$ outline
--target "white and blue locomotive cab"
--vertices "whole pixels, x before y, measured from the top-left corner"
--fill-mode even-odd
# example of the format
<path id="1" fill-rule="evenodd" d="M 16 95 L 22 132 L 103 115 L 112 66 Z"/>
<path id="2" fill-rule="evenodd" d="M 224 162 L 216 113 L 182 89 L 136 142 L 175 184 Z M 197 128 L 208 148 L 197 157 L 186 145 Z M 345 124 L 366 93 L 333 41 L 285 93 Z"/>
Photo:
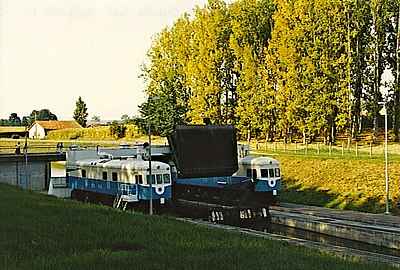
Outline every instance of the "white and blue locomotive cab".
<path id="1" fill-rule="evenodd" d="M 255 192 L 271 192 L 274 197 L 281 189 L 281 173 L 279 163 L 277 160 L 269 157 L 262 157 L 246 156 L 238 159 L 238 164 L 239 170 L 232 176 L 241 180 L 250 179 L 254 182 L 255 186 Z"/>
<path id="2" fill-rule="evenodd" d="M 93 158 L 78 160 L 67 165 L 67 174 L 69 186 L 72 190 L 77 190 L 114 196 L 122 196 L 125 202 L 137 202 L 146 200 L 150 200 L 150 192 L 152 192 L 152 200 L 158 200 L 162 203 L 167 199 L 172 198 L 172 186 L 170 165 L 160 162 L 152 161 L 152 191 L 150 191 L 149 173 L 149 162 L 141 159 L 128 157 L 119 159 L 101 158 Z"/>

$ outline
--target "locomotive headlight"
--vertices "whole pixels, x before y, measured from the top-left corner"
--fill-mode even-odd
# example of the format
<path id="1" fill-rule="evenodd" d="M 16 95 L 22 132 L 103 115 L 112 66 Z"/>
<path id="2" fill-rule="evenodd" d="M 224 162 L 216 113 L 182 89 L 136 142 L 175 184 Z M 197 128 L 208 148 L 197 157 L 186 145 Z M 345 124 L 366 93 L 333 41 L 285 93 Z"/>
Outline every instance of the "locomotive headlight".
<path id="1" fill-rule="evenodd" d="M 155 192 L 159 195 L 162 195 L 164 192 L 165 191 L 164 186 L 160 186 L 160 187 L 155 188 Z"/>
<path id="2" fill-rule="evenodd" d="M 276 186 L 276 180 L 270 179 L 268 181 L 268 185 L 272 188 Z"/>

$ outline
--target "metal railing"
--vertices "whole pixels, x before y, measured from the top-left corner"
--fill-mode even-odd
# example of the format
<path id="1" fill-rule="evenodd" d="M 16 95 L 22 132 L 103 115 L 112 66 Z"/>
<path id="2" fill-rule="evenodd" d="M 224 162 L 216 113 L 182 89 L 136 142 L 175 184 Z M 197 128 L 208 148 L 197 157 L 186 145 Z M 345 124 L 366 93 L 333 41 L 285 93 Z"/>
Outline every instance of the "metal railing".
<path id="1" fill-rule="evenodd" d="M 383 157 L 385 154 L 385 145 L 377 145 L 370 143 L 355 143 L 351 144 L 341 143 L 328 143 L 324 144 L 319 142 L 306 144 L 293 142 L 288 143 L 282 142 L 251 142 L 250 147 L 252 152 L 283 153 L 298 155 L 314 155 L 337 156 L 366 157 Z M 400 155 L 400 144 L 393 144 L 388 146 L 388 153 L 391 155 Z"/>

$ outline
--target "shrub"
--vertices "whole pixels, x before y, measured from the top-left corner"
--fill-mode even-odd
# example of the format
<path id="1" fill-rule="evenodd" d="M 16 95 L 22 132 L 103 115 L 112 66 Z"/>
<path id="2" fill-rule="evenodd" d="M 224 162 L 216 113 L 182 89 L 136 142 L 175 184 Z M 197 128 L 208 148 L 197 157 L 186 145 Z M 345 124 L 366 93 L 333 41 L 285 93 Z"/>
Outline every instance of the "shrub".
<path id="1" fill-rule="evenodd" d="M 111 136 L 112 136 L 118 139 L 123 138 L 126 136 L 126 132 L 127 128 L 125 125 L 114 122 L 110 125 L 109 129 Z"/>

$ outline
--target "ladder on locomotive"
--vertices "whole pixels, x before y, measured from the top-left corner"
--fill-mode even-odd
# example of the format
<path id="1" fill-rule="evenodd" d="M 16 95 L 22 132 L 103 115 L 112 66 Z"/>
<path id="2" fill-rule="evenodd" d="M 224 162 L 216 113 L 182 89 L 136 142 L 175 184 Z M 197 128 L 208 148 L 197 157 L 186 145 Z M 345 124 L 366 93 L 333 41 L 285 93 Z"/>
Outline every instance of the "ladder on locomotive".
<path id="1" fill-rule="evenodd" d="M 135 202 L 139 201 L 138 198 L 138 189 L 136 185 L 133 186 L 128 184 L 120 184 L 119 189 L 119 194 L 114 198 L 113 207 L 119 209 L 122 203 L 122 210 L 126 210 L 126 208 L 129 202 Z"/>

